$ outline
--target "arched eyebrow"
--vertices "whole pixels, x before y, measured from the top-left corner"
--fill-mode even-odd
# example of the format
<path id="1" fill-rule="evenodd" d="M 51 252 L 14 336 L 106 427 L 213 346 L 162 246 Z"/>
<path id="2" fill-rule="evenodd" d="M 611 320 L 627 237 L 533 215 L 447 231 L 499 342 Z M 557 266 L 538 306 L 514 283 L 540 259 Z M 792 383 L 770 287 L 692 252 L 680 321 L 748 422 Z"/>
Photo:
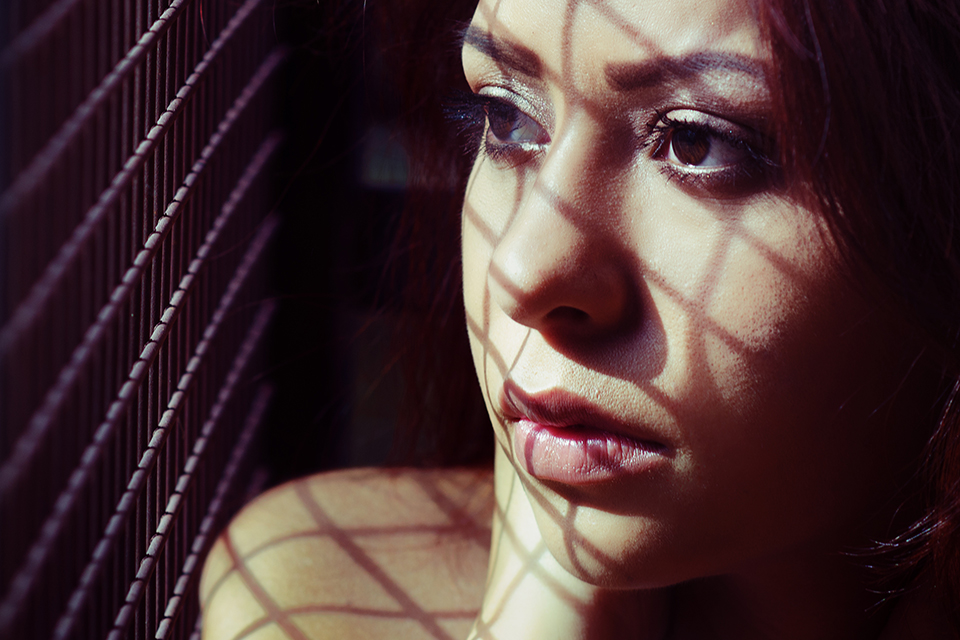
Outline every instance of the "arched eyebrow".
<path id="1" fill-rule="evenodd" d="M 607 81 L 613 89 L 625 92 L 644 89 L 660 85 L 678 83 L 695 77 L 718 72 L 734 73 L 744 75 L 761 84 L 765 84 L 765 67 L 759 61 L 745 56 L 715 52 L 699 52 L 680 57 L 661 57 L 634 63 L 622 63 L 611 65 L 606 69 Z M 483 29 L 470 25 L 461 31 L 461 46 L 471 46 L 498 64 L 535 79 L 542 79 L 543 64 L 539 56 L 529 48 L 494 36 Z"/>
<path id="2" fill-rule="evenodd" d="M 607 80 L 611 87 L 619 91 L 630 91 L 646 89 L 652 87 L 679 83 L 697 77 L 718 72 L 742 74 L 761 84 L 765 84 L 765 68 L 759 61 L 745 56 L 712 52 L 699 52 L 680 57 L 660 57 L 635 63 L 622 63 L 609 65 L 606 70 Z"/>
<path id="3" fill-rule="evenodd" d="M 498 64 L 508 67 L 512 70 L 535 79 L 541 79 L 543 67 L 540 57 L 530 49 L 502 39 L 496 38 L 488 32 L 471 25 L 464 29 L 461 34 L 461 46 L 469 46 L 479 51 Z"/>

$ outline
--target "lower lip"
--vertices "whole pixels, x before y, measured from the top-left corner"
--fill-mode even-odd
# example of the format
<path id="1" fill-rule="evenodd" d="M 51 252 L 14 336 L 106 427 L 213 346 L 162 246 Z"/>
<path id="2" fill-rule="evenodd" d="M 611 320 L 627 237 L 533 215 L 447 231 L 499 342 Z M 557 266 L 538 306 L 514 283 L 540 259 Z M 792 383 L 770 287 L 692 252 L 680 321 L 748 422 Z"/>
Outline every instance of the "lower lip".
<path id="1" fill-rule="evenodd" d="M 666 461 L 662 445 L 635 440 L 605 431 L 582 426 L 558 427 L 544 425 L 521 419 L 515 423 L 513 439 L 515 455 L 528 473 L 537 479 L 575 485 L 599 483 L 650 472 Z"/>

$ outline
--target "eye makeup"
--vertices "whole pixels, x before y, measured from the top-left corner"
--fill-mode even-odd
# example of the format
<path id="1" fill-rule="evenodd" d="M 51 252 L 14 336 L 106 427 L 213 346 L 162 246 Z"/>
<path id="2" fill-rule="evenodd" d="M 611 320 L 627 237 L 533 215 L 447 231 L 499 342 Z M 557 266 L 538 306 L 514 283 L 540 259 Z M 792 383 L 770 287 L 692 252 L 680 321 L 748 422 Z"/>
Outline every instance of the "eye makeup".
<path id="1" fill-rule="evenodd" d="M 545 128 L 512 101 L 498 95 L 478 94 L 467 92 L 457 92 L 449 97 L 446 103 L 446 115 L 459 129 L 469 154 L 480 152 L 493 161 L 515 164 L 540 151 L 550 143 L 550 137 Z"/>
<path id="2" fill-rule="evenodd" d="M 685 108 L 656 112 L 637 142 L 640 158 L 654 161 L 663 175 L 687 191 L 711 197 L 745 197 L 756 193 L 771 185 L 779 176 L 779 167 L 774 160 L 774 146 L 768 137 L 753 129 L 698 110 Z M 457 126 L 464 140 L 465 148 L 470 155 L 480 154 L 506 168 L 518 166 L 544 151 L 550 145 L 550 136 L 544 127 L 512 101 L 498 95 L 457 92 L 446 101 L 447 118 Z"/>
<path id="3" fill-rule="evenodd" d="M 692 109 L 676 109 L 663 113 L 658 113 L 655 121 L 648 129 L 645 145 L 651 149 L 651 158 L 660 163 L 661 173 L 687 188 L 696 188 L 712 194 L 744 195 L 761 190 L 773 182 L 780 168 L 772 159 L 774 145 L 767 137 L 754 130 L 713 115 Z"/>

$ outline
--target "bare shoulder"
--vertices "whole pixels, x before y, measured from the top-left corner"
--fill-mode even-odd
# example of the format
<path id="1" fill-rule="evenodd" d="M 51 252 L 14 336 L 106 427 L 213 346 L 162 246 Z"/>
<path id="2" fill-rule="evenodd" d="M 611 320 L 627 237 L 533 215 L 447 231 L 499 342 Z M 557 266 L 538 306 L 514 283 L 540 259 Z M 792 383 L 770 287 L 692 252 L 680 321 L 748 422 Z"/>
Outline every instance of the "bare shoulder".
<path id="1" fill-rule="evenodd" d="M 493 497 L 492 469 L 430 470 L 356 469 L 319 474 L 284 484 L 260 496 L 243 509 L 220 536 L 207 558 L 200 585 L 205 640 L 240 640 L 346 638 L 465 638 L 478 610 L 486 576 Z"/>

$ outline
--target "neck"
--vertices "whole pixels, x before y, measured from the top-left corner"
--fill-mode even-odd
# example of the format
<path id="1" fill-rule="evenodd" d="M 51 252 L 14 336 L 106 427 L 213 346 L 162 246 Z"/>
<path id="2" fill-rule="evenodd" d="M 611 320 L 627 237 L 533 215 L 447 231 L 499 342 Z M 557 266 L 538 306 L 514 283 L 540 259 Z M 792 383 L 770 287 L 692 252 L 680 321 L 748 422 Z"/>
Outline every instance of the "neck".
<path id="1" fill-rule="evenodd" d="M 890 613 L 888 607 L 877 605 L 878 597 L 869 590 L 866 571 L 857 565 L 855 559 L 821 550 L 811 550 L 768 560 L 737 574 L 699 580 L 679 587 L 676 593 L 673 640 L 875 640 L 880 637 Z"/>

